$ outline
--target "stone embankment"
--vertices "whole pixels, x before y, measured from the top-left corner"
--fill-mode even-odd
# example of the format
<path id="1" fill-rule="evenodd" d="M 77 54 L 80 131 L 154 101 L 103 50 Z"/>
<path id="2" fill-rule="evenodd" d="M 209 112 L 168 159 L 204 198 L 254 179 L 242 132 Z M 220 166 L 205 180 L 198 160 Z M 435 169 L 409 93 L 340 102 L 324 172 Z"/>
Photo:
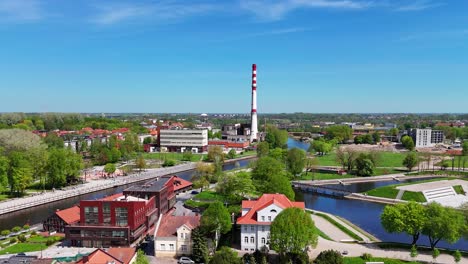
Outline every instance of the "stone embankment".
<path id="1" fill-rule="evenodd" d="M 179 173 L 183 171 L 191 170 L 196 168 L 196 163 L 187 163 L 171 167 L 154 169 L 150 169 L 142 172 L 116 178 L 95 180 L 81 185 L 67 187 L 61 190 L 50 191 L 43 193 L 39 193 L 32 196 L 12 199 L 6 201 L 0 202 L 0 215 L 5 214 L 24 209 L 57 201 L 85 194 L 99 191 L 111 188 L 134 183 L 147 180 L 165 175 Z"/>

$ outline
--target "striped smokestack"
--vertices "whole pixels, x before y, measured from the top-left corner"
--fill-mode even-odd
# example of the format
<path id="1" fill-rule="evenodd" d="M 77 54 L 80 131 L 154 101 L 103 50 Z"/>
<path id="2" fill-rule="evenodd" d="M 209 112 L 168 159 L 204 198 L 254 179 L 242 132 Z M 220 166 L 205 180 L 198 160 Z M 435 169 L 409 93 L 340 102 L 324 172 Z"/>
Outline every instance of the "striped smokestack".
<path id="1" fill-rule="evenodd" d="M 250 141 L 252 142 L 257 139 L 258 130 L 257 123 L 257 93 L 256 95 L 257 89 L 257 83 L 256 74 L 257 76 L 256 68 L 256 64 L 252 64 L 252 95 L 251 116 L 251 134 Z"/>

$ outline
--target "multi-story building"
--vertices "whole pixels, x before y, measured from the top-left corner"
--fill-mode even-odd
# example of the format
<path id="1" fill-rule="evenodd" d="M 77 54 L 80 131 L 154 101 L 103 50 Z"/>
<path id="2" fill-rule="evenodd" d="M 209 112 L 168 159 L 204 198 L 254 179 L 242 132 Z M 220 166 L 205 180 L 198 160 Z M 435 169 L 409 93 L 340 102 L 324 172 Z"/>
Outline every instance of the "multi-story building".
<path id="1" fill-rule="evenodd" d="M 200 220 L 200 215 L 186 216 L 175 216 L 169 213 L 162 217 L 155 239 L 155 250 L 157 256 L 169 256 L 192 255 L 192 241 L 191 234 L 193 229 L 199 226 Z"/>
<path id="2" fill-rule="evenodd" d="M 259 199 L 254 201 L 246 200 L 242 201 L 242 216 L 238 218 L 237 223 L 241 228 L 241 250 L 246 251 L 254 251 L 266 247 L 268 248 L 270 236 L 270 227 L 276 216 L 283 210 L 290 207 L 295 207 L 303 209 L 305 208 L 305 202 L 291 202 L 284 194 L 263 194 Z"/>
<path id="3" fill-rule="evenodd" d="M 159 132 L 158 143 L 162 151 L 179 152 L 191 151 L 194 153 L 199 153 L 207 151 L 208 143 L 208 130 L 202 129 L 203 130 L 173 129 L 161 129 Z"/>
<path id="4" fill-rule="evenodd" d="M 155 197 L 151 197 L 146 199 L 120 194 L 116 194 L 99 200 L 84 200 L 80 202 L 80 220 L 79 224 L 72 224 L 65 227 L 65 233 L 66 239 L 70 240 L 72 246 L 95 247 L 106 247 L 129 246 L 151 233 L 152 228 L 153 230 L 158 219 L 158 210 L 155 205 Z"/>
<path id="5" fill-rule="evenodd" d="M 411 129 L 408 134 L 411 136 L 415 144 L 416 149 L 417 148 L 432 147 L 438 144 L 443 143 L 444 139 L 444 135 L 443 131 L 437 130 L 433 130 L 430 128 L 426 128 L 424 129 Z"/>
<path id="6" fill-rule="evenodd" d="M 45 231 L 51 232 L 55 232 L 64 233 L 67 225 L 75 224 L 79 223 L 80 219 L 80 209 L 78 206 L 74 206 L 63 210 L 58 210 L 52 215 L 46 219 L 43 223 L 43 227 Z"/>
<path id="7" fill-rule="evenodd" d="M 135 185 L 128 188 L 123 191 L 124 194 L 142 198 L 147 199 L 150 197 L 155 197 L 155 206 L 159 209 L 159 213 L 164 214 L 170 210 L 174 205 L 176 201 L 175 199 L 175 195 L 180 192 L 188 190 L 192 188 L 192 183 L 175 176 L 166 175 L 161 177 L 156 178 L 141 185 Z"/>

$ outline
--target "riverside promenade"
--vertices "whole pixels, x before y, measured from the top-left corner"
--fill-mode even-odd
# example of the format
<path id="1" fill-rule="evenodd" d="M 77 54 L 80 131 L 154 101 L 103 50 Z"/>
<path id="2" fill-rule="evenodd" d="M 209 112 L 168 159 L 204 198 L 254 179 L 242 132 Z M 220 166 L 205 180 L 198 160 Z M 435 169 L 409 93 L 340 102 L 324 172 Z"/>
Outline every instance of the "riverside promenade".
<path id="1" fill-rule="evenodd" d="M 94 180 L 86 183 L 74 186 L 70 186 L 60 190 L 48 191 L 44 193 L 40 193 L 30 196 L 19 198 L 10 199 L 2 202 L 0 202 L 0 215 L 1 215 L 28 208 L 53 202 L 69 198 L 103 190 L 115 187 L 147 180 L 165 175 L 178 173 L 196 168 L 196 163 L 191 162 L 171 167 L 154 169 L 149 169 L 145 171 L 134 173 L 127 176 L 123 176 L 116 178 Z"/>

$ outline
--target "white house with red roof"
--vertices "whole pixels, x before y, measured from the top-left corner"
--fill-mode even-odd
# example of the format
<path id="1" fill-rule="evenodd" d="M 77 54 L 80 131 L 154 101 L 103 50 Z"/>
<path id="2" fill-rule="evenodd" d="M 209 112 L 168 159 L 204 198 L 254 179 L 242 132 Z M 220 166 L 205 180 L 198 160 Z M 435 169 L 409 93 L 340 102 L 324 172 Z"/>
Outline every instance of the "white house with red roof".
<path id="1" fill-rule="evenodd" d="M 238 218 L 237 223 L 241 228 L 241 250 L 246 251 L 254 251 L 263 247 L 268 247 L 270 236 L 270 225 L 278 214 L 283 210 L 290 207 L 295 207 L 303 209 L 305 208 L 305 202 L 291 202 L 284 194 L 263 194 L 259 199 L 254 201 L 246 200 L 242 201 L 242 216 Z"/>

